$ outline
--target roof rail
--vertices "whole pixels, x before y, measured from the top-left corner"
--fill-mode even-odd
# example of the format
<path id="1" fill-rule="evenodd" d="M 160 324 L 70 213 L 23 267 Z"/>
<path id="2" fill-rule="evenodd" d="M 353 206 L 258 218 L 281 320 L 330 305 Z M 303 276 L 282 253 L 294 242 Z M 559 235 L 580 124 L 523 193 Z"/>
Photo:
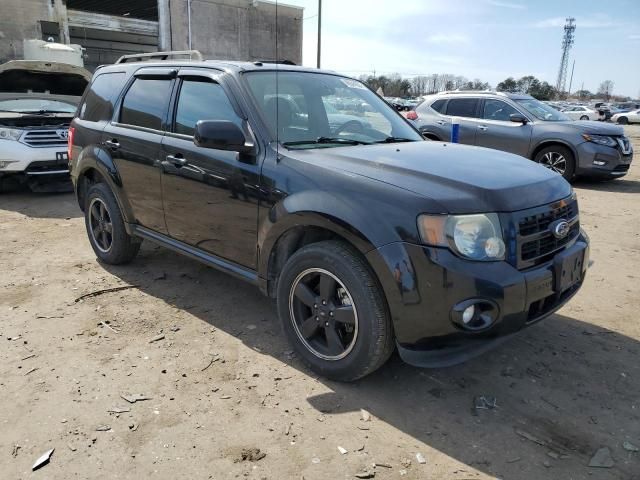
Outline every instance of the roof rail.
<path id="1" fill-rule="evenodd" d="M 473 95 L 480 94 L 484 94 L 491 95 L 502 94 L 505 92 L 500 92 L 488 90 L 453 90 L 451 91 L 445 91 L 437 92 L 437 94 L 475 94 Z"/>
<path id="2" fill-rule="evenodd" d="M 178 56 L 189 56 L 190 60 L 202 61 L 203 57 L 200 51 L 196 50 L 185 50 L 183 51 L 167 51 L 136 54 L 125 55 L 120 57 L 115 63 L 116 64 L 127 63 L 137 61 L 142 61 L 159 60 L 163 61 Z"/>
<path id="3" fill-rule="evenodd" d="M 278 64 L 294 66 L 297 64 L 292 61 L 287 59 L 282 59 L 284 60 L 259 60 L 253 61 L 254 65 L 259 66 L 266 63 L 267 64 Z"/>

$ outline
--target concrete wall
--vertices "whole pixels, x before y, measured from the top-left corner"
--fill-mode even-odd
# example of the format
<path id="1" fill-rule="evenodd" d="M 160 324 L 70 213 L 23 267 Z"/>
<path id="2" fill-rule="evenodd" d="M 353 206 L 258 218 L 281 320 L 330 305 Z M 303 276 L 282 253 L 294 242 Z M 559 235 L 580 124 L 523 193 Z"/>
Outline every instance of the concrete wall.
<path id="1" fill-rule="evenodd" d="M 23 39 L 42 39 L 39 20 L 55 21 L 54 9 L 51 2 L 40 0 L 1 0 L 0 5 L 0 63 L 15 59 L 21 59 L 23 54 Z"/>
<path id="2" fill-rule="evenodd" d="M 191 48 L 200 50 L 206 58 L 213 59 L 244 60 L 290 60 L 297 64 L 302 63 L 302 9 L 279 5 L 277 9 L 278 20 L 277 25 L 278 48 L 276 53 L 276 4 L 264 2 L 254 2 L 250 0 L 191 0 Z M 170 4 L 171 22 L 171 46 L 173 50 L 189 49 L 188 0 L 172 0 Z"/>

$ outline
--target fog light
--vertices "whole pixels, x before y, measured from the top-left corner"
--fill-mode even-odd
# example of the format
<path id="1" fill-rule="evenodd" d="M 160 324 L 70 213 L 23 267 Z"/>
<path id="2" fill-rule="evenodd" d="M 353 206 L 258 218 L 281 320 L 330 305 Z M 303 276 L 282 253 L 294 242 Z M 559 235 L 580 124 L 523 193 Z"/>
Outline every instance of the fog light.
<path id="1" fill-rule="evenodd" d="M 473 320 L 475 313 L 475 305 L 472 305 L 468 307 L 463 311 L 462 320 L 464 324 L 468 324 Z"/>
<path id="2" fill-rule="evenodd" d="M 455 305 L 451 311 L 451 320 L 461 328 L 467 331 L 480 331 L 488 328 L 498 320 L 500 311 L 498 306 L 493 300 L 475 298 L 463 301 Z"/>
<path id="3" fill-rule="evenodd" d="M 606 161 L 596 160 L 595 161 L 594 159 L 593 164 L 599 166 L 604 166 L 606 163 Z"/>
<path id="4" fill-rule="evenodd" d="M 10 165 L 11 163 L 15 163 L 15 161 L 0 161 L 0 169 L 3 169 Z"/>

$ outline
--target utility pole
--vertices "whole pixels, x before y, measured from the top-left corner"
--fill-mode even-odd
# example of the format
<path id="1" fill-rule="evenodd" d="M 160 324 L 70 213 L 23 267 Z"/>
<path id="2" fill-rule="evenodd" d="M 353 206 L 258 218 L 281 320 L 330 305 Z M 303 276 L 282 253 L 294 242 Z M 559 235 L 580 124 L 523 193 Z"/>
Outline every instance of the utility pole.
<path id="1" fill-rule="evenodd" d="M 322 0 L 318 0 L 318 22 L 317 31 L 318 29 L 317 36 L 317 68 L 320 69 L 321 67 L 321 34 L 322 12 Z"/>
<path id="2" fill-rule="evenodd" d="M 567 96 L 570 96 L 571 92 L 573 76 L 574 72 L 575 64 L 575 58 L 572 65 L 572 67 L 568 92 Z"/>

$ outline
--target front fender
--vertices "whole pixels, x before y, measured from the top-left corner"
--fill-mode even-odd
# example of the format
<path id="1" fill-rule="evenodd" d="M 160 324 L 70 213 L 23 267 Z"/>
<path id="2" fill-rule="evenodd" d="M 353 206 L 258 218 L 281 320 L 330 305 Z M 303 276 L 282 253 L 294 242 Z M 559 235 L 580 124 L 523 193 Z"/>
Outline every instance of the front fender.
<path id="1" fill-rule="evenodd" d="M 333 232 L 348 241 L 364 255 L 368 252 L 386 243 L 401 240 L 400 232 L 407 232 L 412 225 L 415 229 L 415 218 L 411 217 L 403 218 L 399 215 L 391 216 L 370 203 L 349 201 L 347 192 L 340 194 L 318 190 L 312 190 L 290 195 L 284 198 L 262 214 L 258 234 L 259 258 L 259 275 L 266 279 L 270 254 L 280 238 L 287 232 L 296 227 L 318 227 Z M 390 228 L 390 223 L 400 228 Z"/>

